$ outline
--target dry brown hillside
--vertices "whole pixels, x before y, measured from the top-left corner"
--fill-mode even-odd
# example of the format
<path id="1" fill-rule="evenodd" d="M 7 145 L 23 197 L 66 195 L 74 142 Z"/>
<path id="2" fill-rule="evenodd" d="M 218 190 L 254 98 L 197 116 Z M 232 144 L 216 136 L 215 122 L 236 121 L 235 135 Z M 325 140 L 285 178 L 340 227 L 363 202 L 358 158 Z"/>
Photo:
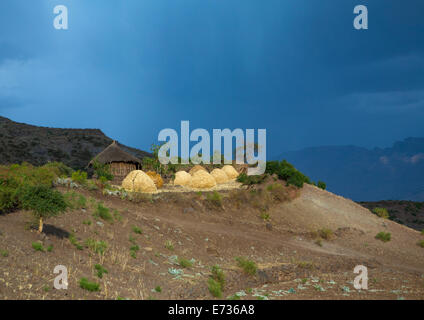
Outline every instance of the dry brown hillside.
<path id="1" fill-rule="evenodd" d="M 420 233 L 392 221 L 379 218 L 354 202 L 306 184 L 299 192 L 290 187 L 282 194 L 268 194 L 266 189 L 221 192 L 221 197 L 205 193 L 166 193 L 140 198 L 136 201 L 123 200 L 115 196 L 105 196 L 99 191 L 75 190 L 87 199 L 86 204 L 48 221 L 45 229 L 46 235 L 40 236 L 30 225 L 30 219 L 27 213 L 20 211 L 0 216 L 0 299 L 209 299 L 213 298 L 208 289 L 208 280 L 211 274 L 211 266 L 220 265 L 226 277 L 222 298 L 261 299 L 424 299 L 424 249 L 416 244 L 424 238 Z M 69 290 L 53 290 L 54 267 L 59 264 L 67 267 L 69 272 Z M 353 288 L 354 267 L 361 264 L 367 266 L 369 275 L 368 290 L 359 291 Z M 254 275 L 247 274 L 237 264 L 235 257 L 243 257 L 256 263 L 258 269 Z M 91 292 L 80 288 L 79 282 L 82 277 L 99 284 L 99 291 Z M 109 221 L 92 215 L 101 201 L 113 218 Z M 391 241 L 383 242 L 374 237 L 382 231 L 391 233 Z M 31 244 L 39 240 L 45 249 L 50 247 L 50 251 L 35 251 Z M 99 264 L 108 271 L 99 279 L 95 264 Z"/>

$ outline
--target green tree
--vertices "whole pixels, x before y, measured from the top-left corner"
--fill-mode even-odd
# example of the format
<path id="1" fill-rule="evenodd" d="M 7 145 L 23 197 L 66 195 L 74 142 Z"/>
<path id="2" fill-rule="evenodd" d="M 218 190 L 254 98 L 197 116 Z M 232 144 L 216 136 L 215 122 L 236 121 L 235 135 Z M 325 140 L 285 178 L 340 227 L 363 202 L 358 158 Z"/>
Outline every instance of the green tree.
<path id="1" fill-rule="evenodd" d="M 22 208 L 26 210 L 30 210 L 35 218 L 39 219 L 39 233 L 43 232 L 43 221 L 50 217 L 55 216 L 65 211 L 67 207 L 66 201 L 61 193 L 46 186 L 42 185 L 36 186 L 28 186 L 22 189 L 20 195 L 20 200 L 22 204 Z"/>

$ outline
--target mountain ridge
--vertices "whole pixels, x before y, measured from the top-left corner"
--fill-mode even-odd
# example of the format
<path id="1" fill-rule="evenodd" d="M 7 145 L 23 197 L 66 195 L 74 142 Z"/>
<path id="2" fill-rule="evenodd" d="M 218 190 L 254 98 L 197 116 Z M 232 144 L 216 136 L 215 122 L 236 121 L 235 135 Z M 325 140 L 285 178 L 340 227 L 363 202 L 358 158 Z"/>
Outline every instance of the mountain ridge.
<path id="1" fill-rule="evenodd" d="M 6 164 L 26 162 L 36 165 L 41 165 L 48 162 L 59 161 L 75 169 L 81 169 L 85 168 L 91 159 L 115 140 L 107 136 L 99 129 L 59 128 L 45 127 L 16 122 L 5 117 L 0 116 L 0 164 Z M 123 150 L 141 159 L 152 155 L 147 152 L 118 143 Z"/>

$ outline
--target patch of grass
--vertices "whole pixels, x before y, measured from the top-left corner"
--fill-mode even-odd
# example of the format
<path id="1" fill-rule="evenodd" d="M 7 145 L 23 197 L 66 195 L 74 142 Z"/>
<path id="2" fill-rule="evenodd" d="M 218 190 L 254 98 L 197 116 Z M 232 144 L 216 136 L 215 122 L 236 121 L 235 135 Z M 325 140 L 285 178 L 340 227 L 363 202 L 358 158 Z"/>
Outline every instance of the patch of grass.
<path id="1" fill-rule="evenodd" d="M 100 290 L 100 286 L 98 283 L 94 282 L 87 281 L 89 280 L 85 278 L 81 278 L 79 282 L 80 287 L 83 289 L 87 290 L 91 292 L 99 291 Z"/>
<path id="2" fill-rule="evenodd" d="M 259 184 L 263 183 L 267 176 L 266 174 L 260 175 L 253 175 L 249 176 L 245 173 L 241 173 L 237 178 L 237 181 L 243 184 L 244 185 L 252 185 Z"/>
<path id="3" fill-rule="evenodd" d="M 92 221 L 90 220 L 85 220 L 82 222 L 85 226 L 86 225 L 90 226 L 92 223 Z"/>
<path id="4" fill-rule="evenodd" d="M 389 213 L 387 209 L 385 208 L 377 207 L 373 209 L 372 212 L 378 216 L 385 219 L 389 219 Z"/>
<path id="5" fill-rule="evenodd" d="M 424 228 L 421 232 L 421 235 L 424 235 Z"/>
<path id="6" fill-rule="evenodd" d="M 43 246 L 40 242 L 33 242 L 32 244 L 32 248 L 36 251 L 44 252 L 45 250 Z"/>
<path id="7" fill-rule="evenodd" d="M 189 260 L 181 258 L 180 258 L 178 262 L 181 267 L 184 268 L 191 268 L 193 265 L 193 263 Z"/>
<path id="8" fill-rule="evenodd" d="M 47 248 L 47 251 L 50 252 L 53 250 L 53 245 L 49 245 Z"/>
<path id="9" fill-rule="evenodd" d="M 424 240 L 420 240 L 420 242 L 419 240 L 417 244 L 422 248 L 424 248 Z"/>
<path id="10" fill-rule="evenodd" d="M 214 297 L 221 298 L 222 296 L 222 289 L 220 283 L 211 278 L 209 278 L 208 281 L 208 287 L 209 291 Z"/>
<path id="11" fill-rule="evenodd" d="M 263 212 L 260 214 L 260 218 L 265 221 L 269 221 L 270 217 L 269 213 L 265 212 Z"/>
<path id="12" fill-rule="evenodd" d="M 314 264 L 312 262 L 306 261 L 299 261 L 295 264 L 299 267 L 305 269 L 312 269 L 314 268 Z"/>
<path id="13" fill-rule="evenodd" d="M 167 240 L 165 243 L 165 248 L 171 251 L 175 250 L 174 249 L 174 246 L 172 241 L 171 240 Z"/>
<path id="14" fill-rule="evenodd" d="M 241 299 L 240 296 L 239 296 L 236 294 L 233 295 L 229 297 L 228 296 L 228 300 L 240 300 Z"/>
<path id="15" fill-rule="evenodd" d="M 95 267 L 95 268 L 97 271 L 97 275 L 99 278 L 103 278 L 103 274 L 107 274 L 108 273 L 107 269 L 106 269 L 102 266 L 100 264 L 96 264 Z"/>
<path id="16" fill-rule="evenodd" d="M 104 255 L 105 252 L 108 246 L 108 244 L 104 241 L 97 241 L 93 239 L 90 238 L 85 241 L 85 246 L 90 249 L 96 253 L 101 254 L 99 255 Z"/>
<path id="17" fill-rule="evenodd" d="M 218 207 L 222 207 L 222 197 L 217 191 L 213 191 L 215 192 L 209 193 L 207 195 L 207 201 Z"/>
<path id="18" fill-rule="evenodd" d="M 322 239 L 318 239 L 315 241 L 315 245 L 316 244 L 321 247 L 322 247 Z"/>
<path id="19" fill-rule="evenodd" d="M 129 241 L 134 244 L 136 243 L 136 239 L 131 235 L 129 235 Z"/>
<path id="20" fill-rule="evenodd" d="M 43 287 L 43 289 L 45 292 L 49 292 L 50 291 L 50 287 L 47 285 Z"/>
<path id="21" fill-rule="evenodd" d="M 132 229 L 134 233 L 138 234 L 142 234 L 142 230 L 138 227 L 137 226 L 133 226 Z"/>
<path id="22" fill-rule="evenodd" d="M 162 292 L 162 288 L 160 286 L 156 286 L 154 290 L 156 291 L 154 292 L 161 293 Z"/>
<path id="23" fill-rule="evenodd" d="M 384 242 L 387 242 L 391 240 L 391 234 L 387 232 L 388 233 L 384 232 L 379 232 L 375 237 L 375 238 Z"/>
<path id="24" fill-rule="evenodd" d="M 79 243 L 75 237 L 75 235 L 71 233 L 68 238 L 69 238 L 70 243 L 75 246 L 78 250 L 83 250 L 83 246 Z"/>
<path id="25" fill-rule="evenodd" d="M 211 269 L 211 273 L 212 273 L 211 277 L 221 285 L 221 289 L 224 289 L 225 285 L 225 275 L 223 271 L 218 265 L 214 265 Z"/>
<path id="26" fill-rule="evenodd" d="M 235 259 L 238 263 L 238 266 L 242 268 L 244 272 L 250 275 L 255 275 L 257 271 L 257 267 L 255 263 L 252 261 L 244 257 L 238 257 Z"/>
<path id="27" fill-rule="evenodd" d="M 130 247 L 130 256 L 135 259 L 136 259 L 136 254 L 139 250 L 140 249 L 138 245 L 134 245 Z"/>
<path id="28" fill-rule="evenodd" d="M 334 234 L 332 230 L 328 228 L 322 228 L 324 229 L 318 230 L 318 232 L 319 236 L 324 239 L 327 240 L 331 240 L 334 236 Z"/>
<path id="29" fill-rule="evenodd" d="M 9 255 L 8 251 L 6 250 L 0 250 L 0 255 L 3 257 L 8 257 Z"/>
<path id="30" fill-rule="evenodd" d="M 113 217 L 111 213 L 110 212 L 109 208 L 103 206 L 103 204 L 99 203 L 94 213 L 93 214 L 94 217 L 98 218 L 98 217 L 106 221 L 111 222 L 113 221 Z"/>

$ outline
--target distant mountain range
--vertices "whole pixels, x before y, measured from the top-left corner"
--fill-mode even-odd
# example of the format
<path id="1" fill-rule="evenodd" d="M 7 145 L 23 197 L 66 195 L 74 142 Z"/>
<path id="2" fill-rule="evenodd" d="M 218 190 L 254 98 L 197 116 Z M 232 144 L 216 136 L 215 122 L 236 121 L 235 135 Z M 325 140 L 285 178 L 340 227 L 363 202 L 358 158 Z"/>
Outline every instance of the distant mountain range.
<path id="1" fill-rule="evenodd" d="M 65 129 L 41 127 L 15 122 L 0 116 L 0 164 L 20 163 L 24 161 L 28 162 L 34 165 L 41 165 L 51 161 L 60 161 L 75 169 L 81 169 L 85 168 L 91 159 L 113 142 L 113 139 L 108 137 L 99 129 Z M 150 153 L 123 145 L 118 143 L 121 148 L 140 159 L 147 156 L 151 156 Z"/>
<path id="2" fill-rule="evenodd" d="M 307 175 L 314 181 L 321 180 L 327 183 L 327 189 L 332 192 L 357 201 L 402 200 L 424 201 L 424 138 L 408 138 L 402 141 L 394 143 L 390 148 L 381 148 L 369 149 L 353 146 L 328 146 L 308 148 L 297 151 L 286 152 L 280 155 L 278 159 L 286 159 Z"/>

